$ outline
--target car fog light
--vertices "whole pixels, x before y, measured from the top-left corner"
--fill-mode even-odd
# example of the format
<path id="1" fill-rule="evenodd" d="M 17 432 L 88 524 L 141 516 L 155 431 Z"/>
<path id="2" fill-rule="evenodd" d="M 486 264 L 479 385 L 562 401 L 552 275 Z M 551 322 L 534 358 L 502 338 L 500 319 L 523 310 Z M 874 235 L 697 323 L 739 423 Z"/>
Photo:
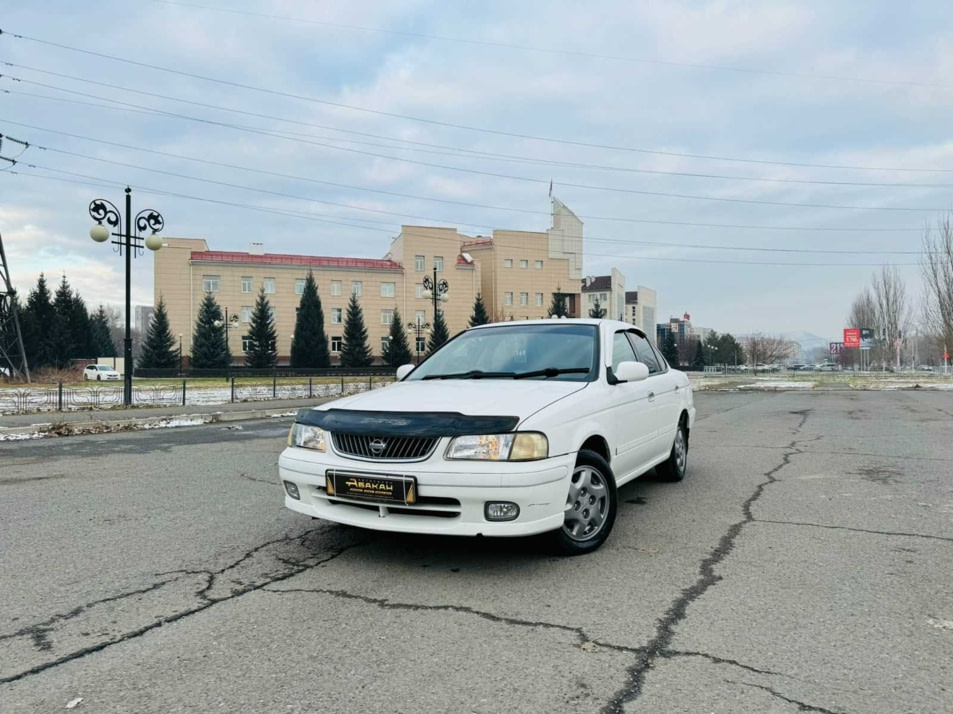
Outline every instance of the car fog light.
<path id="1" fill-rule="evenodd" d="M 297 485 L 293 483 L 288 481 L 283 481 L 284 485 L 287 495 L 296 500 L 300 500 L 300 494 Z"/>
<path id="2" fill-rule="evenodd" d="M 519 515 L 519 507 L 517 504 L 508 502 L 487 502 L 485 505 L 485 516 L 488 521 L 508 521 L 515 520 Z"/>

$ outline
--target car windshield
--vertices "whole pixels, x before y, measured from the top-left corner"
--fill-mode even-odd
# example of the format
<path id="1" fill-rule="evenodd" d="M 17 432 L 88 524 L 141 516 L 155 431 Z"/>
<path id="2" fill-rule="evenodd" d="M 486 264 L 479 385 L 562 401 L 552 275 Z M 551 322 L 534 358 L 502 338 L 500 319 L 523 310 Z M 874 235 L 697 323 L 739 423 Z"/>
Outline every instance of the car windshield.
<path id="1" fill-rule="evenodd" d="M 588 381 L 597 375 L 598 331 L 597 325 L 561 323 L 496 326 L 468 331 L 449 342 L 407 377 L 408 381 L 442 379 L 546 379 Z"/>
<path id="2" fill-rule="evenodd" d="M 107 366 L 98 366 L 98 370 L 100 371 L 109 372 L 107 371 L 112 371 L 112 368 Z"/>

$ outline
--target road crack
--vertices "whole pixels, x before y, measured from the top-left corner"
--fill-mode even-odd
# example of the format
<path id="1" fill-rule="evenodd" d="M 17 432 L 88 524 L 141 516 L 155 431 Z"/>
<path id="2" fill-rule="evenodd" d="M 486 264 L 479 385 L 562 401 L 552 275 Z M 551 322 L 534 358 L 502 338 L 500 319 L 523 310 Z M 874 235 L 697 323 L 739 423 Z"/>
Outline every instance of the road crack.
<path id="1" fill-rule="evenodd" d="M 15 674 L 0 678 L 0 685 L 11 683 L 101 651 L 113 646 L 142 636 L 165 625 L 174 623 L 202 612 L 223 602 L 229 601 L 255 591 L 263 590 L 266 586 L 289 579 L 309 569 L 318 567 L 334 560 L 352 549 L 366 545 L 373 540 L 369 539 L 342 546 L 335 549 L 326 557 L 309 562 L 309 558 L 286 571 L 265 579 L 261 582 L 234 589 L 227 595 L 213 598 L 207 595 L 212 583 L 199 590 L 196 595 L 204 600 L 201 604 L 159 619 L 149 624 L 128 632 L 118 637 L 83 648 Z M 171 571 L 179 573 L 210 576 L 210 582 L 215 577 L 232 569 L 266 546 L 285 541 L 302 540 L 323 529 L 314 529 L 294 538 L 284 537 L 254 548 L 243 555 L 238 561 L 217 571 L 195 570 Z M 129 593 L 96 602 L 103 602 L 120 599 L 135 593 Z M 174 578 L 149 588 L 145 592 L 173 581 Z"/>
<path id="2" fill-rule="evenodd" d="M 785 696 L 770 687 L 745 682 L 741 682 L 730 680 L 724 680 L 732 684 L 738 684 L 758 689 L 767 692 L 776 698 L 791 704 L 797 706 L 799 711 L 806 712 L 818 712 L 822 714 L 843 714 L 842 712 L 812 705 Z"/>
<path id="3" fill-rule="evenodd" d="M 386 598 L 378 598 L 356 594 L 343 590 L 316 588 L 300 588 L 274 589 L 264 588 L 265 592 L 277 594 L 288 594 L 311 593 L 325 595 L 350 600 L 354 600 L 383 609 L 392 610 L 449 612 L 471 615 L 493 622 L 522 627 L 558 630 L 576 635 L 581 646 L 592 645 L 610 650 L 632 654 L 641 654 L 643 648 L 635 648 L 607 643 L 590 637 L 582 627 L 505 616 L 464 606 L 447 604 L 439 605 L 393 602 Z"/>
<path id="4" fill-rule="evenodd" d="M 731 553 L 738 537 L 746 525 L 755 521 L 751 507 L 762 495 L 766 487 L 778 481 L 776 474 L 789 465 L 791 458 L 800 452 L 797 438 L 808 420 L 812 410 L 806 409 L 790 412 L 800 418 L 793 431 L 794 440 L 789 444 L 778 465 L 763 474 L 764 478 L 742 504 L 743 519 L 732 525 L 699 565 L 699 575 L 694 584 L 684 589 L 672 603 L 657 623 L 654 637 L 639 655 L 637 659 L 626 671 L 626 684 L 615 693 L 602 709 L 603 714 L 621 714 L 626 704 L 636 700 L 641 696 L 647 674 L 658 658 L 664 658 L 674 637 L 676 625 L 686 618 L 688 606 L 706 593 L 708 589 L 722 580 L 722 576 L 716 574 L 714 569 Z"/>
<path id="5" fill-rule="evenodd" d="M 902 537 L 909 537 L 943 541 L 948 542 L 953 542 L 953 538 L 948 537 L 914 533 L 885 531 L 857 528 L 845 526 L 829 525 L 804 522 L 797 522 L 766 519 L 753 519 L 758 523 L 762 523 L 786 525 L 802 527 L 809 527 L 838 530 L 869 534 Z"/>
<path id="6" fill-rule="evenodd" d="M 756 668 L 752 666 L 744 664 L 736 660 L 720 657 L 706 653 L 693 651 L 673 650 L 666 650 L 659 653 L 659 657 L 666 659 L 681 657 L 697 657 L 705 659 L 713 663 L 730 665 L 736 667 L 758 674 L 780 676 L 791 678 L 790 675 L 775 671 Z"/>

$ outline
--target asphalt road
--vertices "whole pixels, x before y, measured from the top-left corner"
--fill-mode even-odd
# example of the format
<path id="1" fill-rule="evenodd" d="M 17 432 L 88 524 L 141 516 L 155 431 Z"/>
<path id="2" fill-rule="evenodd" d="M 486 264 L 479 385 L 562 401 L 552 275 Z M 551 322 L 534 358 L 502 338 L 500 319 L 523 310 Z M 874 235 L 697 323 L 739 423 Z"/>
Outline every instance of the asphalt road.
<path id="1" fill-rule="evenodd" d="M 0 445 L 0 713 L 60 711 L 81 696 L 76 712 L 721 712 L 953 712 L 953 395 L 906 392 L 824 393 L 700 394 L 687 481 L 671 485 L 646 477 L 620 490 L 623 502 L 611 540 L 596 554 L 564 560 L 547 555 L 535 540 L 468 540 L 382 535 L 305 519 L 284 510 L 274 470 L 289 420 L 198 427 Z"/>

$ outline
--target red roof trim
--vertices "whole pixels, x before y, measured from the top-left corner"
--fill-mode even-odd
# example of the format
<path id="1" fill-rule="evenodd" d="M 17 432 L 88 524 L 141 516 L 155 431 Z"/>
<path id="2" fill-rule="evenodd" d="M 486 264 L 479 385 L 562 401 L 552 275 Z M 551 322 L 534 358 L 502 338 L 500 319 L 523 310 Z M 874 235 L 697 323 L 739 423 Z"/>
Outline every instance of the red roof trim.
<path id="1" fill-rule="evenodd" d="M 473 248 L 488 247 L 492 246 L 494 242 L 492 238 L 488 238 L 490 239 L 474 240 L 461 243 L 461 250 L 465 250 L 469 248 Z"/>
<path id="2" fill-rule="evenodd" d="M 401 264 L 391 260 L 341 257 L 309 256 L 282 254 L 272 254 L 254 255 L 249 253 L 222 251 L 191 251 L 191 261 L 231 263 L 240 264 L 258 264 L 281 265 L 308 267 L 324 267 L 328 268 L 399 271 L 404 268 Z"/>

